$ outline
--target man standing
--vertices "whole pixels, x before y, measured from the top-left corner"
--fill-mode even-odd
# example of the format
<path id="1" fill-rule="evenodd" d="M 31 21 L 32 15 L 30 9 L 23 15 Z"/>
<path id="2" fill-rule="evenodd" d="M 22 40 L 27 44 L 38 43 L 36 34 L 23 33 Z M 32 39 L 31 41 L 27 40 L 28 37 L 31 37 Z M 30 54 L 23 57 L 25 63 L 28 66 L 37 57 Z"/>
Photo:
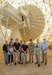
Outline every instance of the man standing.
<path id="1" fill-rule="evenodd" d="M 45 38 L 44 40 L 43 38 L 42 48 L 41 46 L 42 50 L 42 64 L 43 62 L 46 66 L 47 62 L 47 55 L 48 49 L 48 45 Z"/>
<path id="2" fill-rule="evenodd" d="M 22 39 L 20 42 L 19 52 L 18 53 L 19 60 L 19 64 L 23 64 L 22 59 L 24 58 L 22 58 L 24 54 L 24 50 L 22 49 L 23 43 Z"/>
<path id="3" fill-rule="evenodd" d="M 19 46 L 20 48 L 20 42 L 19 44 L 17 37 L 14 44 L 13 43 L 14 49 L 14 65 L 16 65 L 16 54 L 18 54 Z M 19 58 L 19 57 L 18 56 L 18 58 Z M 18 60 L 19 62 L 19 59 Z"/>
<path id="4" fill-rule="evenodd" d="M 32 41 L 32 39 L 30 39 L 30 43 L 28 44 L 29 54 L 29 62 L 30 62 L 34 63 L 33 62 L 34 51 L 35 45 Z"/>
<path id="5" fill-rule="evenodd" d="M 8 64 L 8 41 L 6 39 L 4 46 L 3 44 L 3 48 L 4 58 L 5 64 Z"/>
<path id="6" fill-rule="evenodd" d="M 28 47 L 25 41 L 24 42 L 22 46 L 23 51 L 24 49 L 25 59 L 25 63 L 27 63 L 27 53 Z"/>
<path id="7" fill-rule="evenodd" d="M 39 39 L 37 39 L 36 46 L 36 58 L 37 62 L 34 64 L 38 64 L 38 67 L 40 67 L 40 51 L 41 47 L 39 41 Z"/>

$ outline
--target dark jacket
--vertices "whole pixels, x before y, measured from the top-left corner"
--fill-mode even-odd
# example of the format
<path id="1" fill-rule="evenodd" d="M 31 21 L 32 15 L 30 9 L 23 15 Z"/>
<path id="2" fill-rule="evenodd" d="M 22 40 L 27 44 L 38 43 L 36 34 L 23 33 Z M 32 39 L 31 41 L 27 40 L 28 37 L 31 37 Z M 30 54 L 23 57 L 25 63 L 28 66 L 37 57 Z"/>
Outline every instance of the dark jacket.
<path id="1" fill-rule="evenodd" d="M 4 44 L 3 47 L 3 51 L 7 53 L 8 51 L 8 45 Z"/>

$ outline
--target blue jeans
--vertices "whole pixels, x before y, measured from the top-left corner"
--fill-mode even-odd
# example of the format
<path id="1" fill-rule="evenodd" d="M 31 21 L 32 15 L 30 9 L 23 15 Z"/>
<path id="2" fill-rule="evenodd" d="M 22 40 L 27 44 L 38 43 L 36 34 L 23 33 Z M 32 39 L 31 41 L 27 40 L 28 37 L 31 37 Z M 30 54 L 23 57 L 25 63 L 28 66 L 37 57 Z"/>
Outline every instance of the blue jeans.
<path id="1" fill-rule="evenodd" d="M 40 64 L 40 51 L 36 51 L 37 59 L 38 64 Z"/>
<path id="2" fill-rule="evenodd" d="M 4 53 L 4 58 L 5 64 L 8 64 L 8 55 L 5 51 Z"/>

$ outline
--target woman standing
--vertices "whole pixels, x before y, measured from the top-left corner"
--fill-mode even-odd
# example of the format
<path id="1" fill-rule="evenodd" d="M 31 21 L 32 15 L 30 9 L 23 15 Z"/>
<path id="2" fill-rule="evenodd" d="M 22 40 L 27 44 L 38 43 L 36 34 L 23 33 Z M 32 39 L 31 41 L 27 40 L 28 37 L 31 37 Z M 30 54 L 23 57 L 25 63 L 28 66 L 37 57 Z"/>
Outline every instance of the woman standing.
<path id="1" fill-rule="evenodd" d="M 8 61 L 9 65 L 12 64 L 13 60 L 13 53 L 14 51 L 13 42 L 10 42 L 8 48 Z"/>

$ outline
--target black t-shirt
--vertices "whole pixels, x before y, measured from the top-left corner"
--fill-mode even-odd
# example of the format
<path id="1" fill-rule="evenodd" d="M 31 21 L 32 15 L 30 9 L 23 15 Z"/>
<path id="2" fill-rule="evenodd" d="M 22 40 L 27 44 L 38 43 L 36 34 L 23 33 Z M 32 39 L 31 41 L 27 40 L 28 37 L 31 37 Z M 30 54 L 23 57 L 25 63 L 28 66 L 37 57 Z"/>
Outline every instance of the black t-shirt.
<path id="1" fill-rule="evenodd" d="M 24 51 L 27 51 L 28 46 L 23 44 L 22 47 Z"/>
<path id="2" fill-rule="evenodd" d="M 20 45 L 19 41 L 17 44 L 16 41 L 13 45 L 16 49 L 17 51 L 19 49 Z"/>
<path id="3" fill-rule="evenodd" d="M 7 54 L 8 50 L 8 45 L 4 44 L 3 47 L 3 52 L 4 50 Z"/>

